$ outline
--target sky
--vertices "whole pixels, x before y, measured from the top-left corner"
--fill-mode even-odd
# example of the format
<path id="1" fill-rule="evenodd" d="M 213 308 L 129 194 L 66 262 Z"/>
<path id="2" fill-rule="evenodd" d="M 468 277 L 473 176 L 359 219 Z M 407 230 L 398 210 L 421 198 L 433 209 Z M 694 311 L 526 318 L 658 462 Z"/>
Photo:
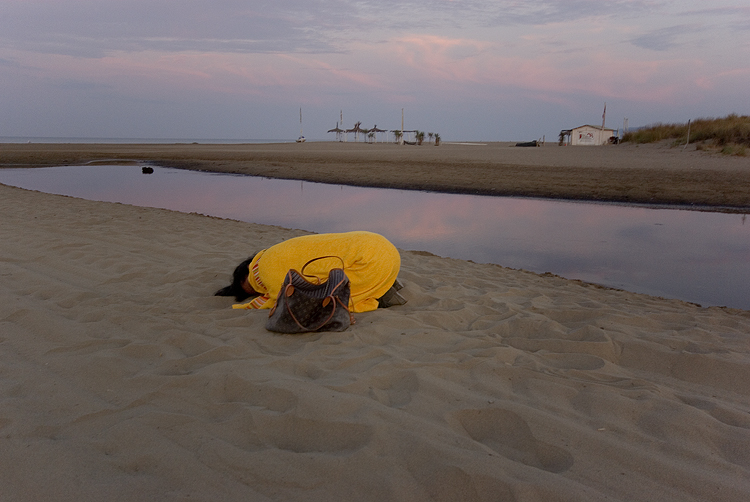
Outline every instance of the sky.
<path id="1" fill-rule="evenodd" d="M 656 123 L 686 122 L 695 118 L 750 114 L 750 0 L 571 0 L 565 1 L 445 0 L 0 0 L 0 136 L 87 138 L 297 139 L 301 128 L 308 140 L 335 140 L 328 132 L 343 117 L 343 125 L 400 129 L 403 108 L 404 128 L 438 133 L 444 141 L 525 141 L 541 138 L 556 141 L 560 130 L 587 124 L 601 125 L 606 102 L 606 126 L 621 129 L 626 118 L 630 128 Z"/>

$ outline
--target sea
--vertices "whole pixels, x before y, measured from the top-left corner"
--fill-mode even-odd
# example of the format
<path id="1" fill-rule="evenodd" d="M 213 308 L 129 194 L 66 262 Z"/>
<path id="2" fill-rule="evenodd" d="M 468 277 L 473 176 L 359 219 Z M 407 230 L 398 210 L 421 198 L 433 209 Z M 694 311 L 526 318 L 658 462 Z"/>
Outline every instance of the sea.
<path id="1" fill-rule="evenodd" d="M 70 137 L 42 137 L 20 136 L 0 136 L 0 143 L 44 143 L 67 144 L 195 144 L 251 144 L 274 143 L 294 143 L 295 139 L 253 139 L 241 138 L 237 139 L 215 138 L 92 138 Z"/>

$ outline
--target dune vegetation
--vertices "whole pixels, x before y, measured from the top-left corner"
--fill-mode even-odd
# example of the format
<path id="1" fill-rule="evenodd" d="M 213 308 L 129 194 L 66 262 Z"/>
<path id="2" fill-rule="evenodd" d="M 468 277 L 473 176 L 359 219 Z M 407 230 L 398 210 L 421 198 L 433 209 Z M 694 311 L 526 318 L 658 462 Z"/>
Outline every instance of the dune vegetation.
<path id="1" fill-rule="evenodd" d="M 695 145 L 698 150 L 720 150 L 723 154 L 745 156 L 747 148 L 750 144 L 750 116 L 740 116 L 736 114 L 731 114 L 723 118 L 703 118 L 694 120 L 689 123 L 679 124 L 668 124 L 658 123 L 625 134 L 622 141 L 637 143 L 650 143 L 667 140 L 673 140 L 675 146 L 684 145 L 688 142 Z"/>

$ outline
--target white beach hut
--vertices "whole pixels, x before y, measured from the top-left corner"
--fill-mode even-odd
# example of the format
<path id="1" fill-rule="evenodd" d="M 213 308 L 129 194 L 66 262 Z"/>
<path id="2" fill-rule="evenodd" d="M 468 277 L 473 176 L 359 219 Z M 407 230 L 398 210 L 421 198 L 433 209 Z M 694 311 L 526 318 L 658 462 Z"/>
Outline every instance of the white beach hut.
<path id="1" fill-rule="evenodd" d="M 610 137 L 614 136 L 614 130 L 612 129 L 599 126 L 583 125 L 570 130 L 571 145 L 603 145 L 609 142 Z"/>

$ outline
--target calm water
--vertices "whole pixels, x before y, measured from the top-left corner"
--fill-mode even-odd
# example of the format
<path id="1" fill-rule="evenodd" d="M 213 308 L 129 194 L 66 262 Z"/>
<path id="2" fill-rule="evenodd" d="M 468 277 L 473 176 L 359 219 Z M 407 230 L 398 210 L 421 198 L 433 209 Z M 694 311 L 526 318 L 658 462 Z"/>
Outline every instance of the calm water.
<path id="1" fill-rule="evenodd" d="M 559 275 L 633 291 L 686 300 L 707 306 L 720 305 L 750 309 L 750 225 L 742 215 L 514 198 L 489 197 L 353 187 L 187 171 L 155 167 L 154 174 L 143 175 L 139 166 L 73 166 L 41 169 L 0 169 L 0 183 L 89 199 L 171 209 L 319 232 L 332 232 L 366 229 L 385 235 L 400 248 L 428 251 L 440 255 Z"/>

